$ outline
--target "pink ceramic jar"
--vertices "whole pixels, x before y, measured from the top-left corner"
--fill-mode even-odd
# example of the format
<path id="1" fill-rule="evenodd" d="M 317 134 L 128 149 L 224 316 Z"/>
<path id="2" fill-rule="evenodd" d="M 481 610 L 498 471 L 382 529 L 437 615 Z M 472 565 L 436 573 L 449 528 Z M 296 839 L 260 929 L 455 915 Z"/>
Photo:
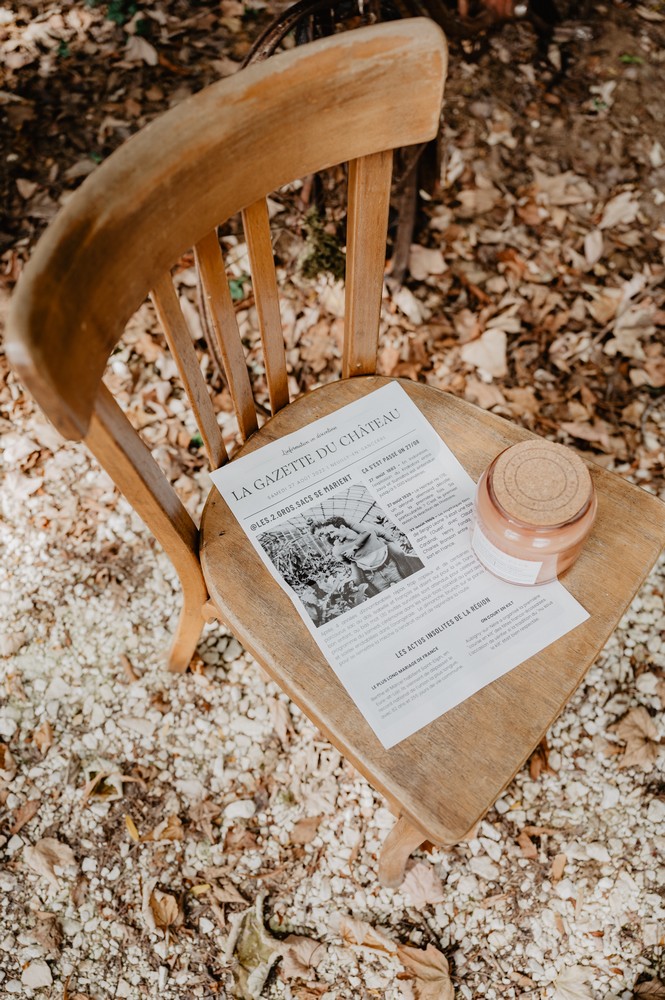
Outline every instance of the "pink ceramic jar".
<path id="1" fill-rule="evenodd" d="M 477 557 L 490 572 L 508 582 L 525 585 L 543 584 L 556 579 L 568 569 L 577 557 L 593 525 L 597 502 L 589 470 L 578 454 L 564 446 L 541 440 L 529 440 L 510 447 L 498 455 L 483 474 L 478 484 L 475 500 L 475 515 L 472 530 L 472 547 Z"/>

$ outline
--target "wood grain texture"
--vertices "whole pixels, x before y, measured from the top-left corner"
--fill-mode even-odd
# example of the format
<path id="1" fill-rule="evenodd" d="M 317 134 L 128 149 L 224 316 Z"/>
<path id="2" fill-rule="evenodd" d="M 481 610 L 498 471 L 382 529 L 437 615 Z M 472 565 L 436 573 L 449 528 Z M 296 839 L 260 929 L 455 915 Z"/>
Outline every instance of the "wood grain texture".
<path id="1" fill-rule="evenodd" d="M 206 307 L 219 355 L 222 359 L 227 383 L 232 399 L 241 438 L 244 442 L 258 427 L 257 417 L 250 380 L 233 304 L 216 231 L 213 230 L 195 245 L 195 257 L 201 280 Z"/>
<path id="2" fill-rule="evenodd" d="M 288 694 L 381 793 L 399 806 L 400 813 L 435 843 L 454 845 L 491 806 L 574 692 L 655 561 L 665 541 L 665 507 L 659 500 L 593 464 L 588 464 L 600 500 L 596 524 L 581 556 L 562 581 L 589 612 L 590 620 L 389 751 L 381 745 L 324 658 L 291 603 L 247 543 L 244 534 L 216 490 L 212 489 L 202 521 L 202 564 L 211 595 L 231 629 Z M 498 451 L 533 434 L 441 391 L 401 379 L 401 384 L 475 480 Z M 391 380 L 375 376 L 332 383 L 297 400 L 271 420 L 245 445 L 244 454 L 330 413 Z"/>
<path id="3" fill-rule="evenodd" d="M 10 362 L 53 422 L 66 437 L 85 435 L 104 367 L 127 322 L 162 274 L 220 223 L 286 183 L 335 164 L 396 147 L 425 142 L 437 135 L 447 60 L 445 37 L 431 20 L 416 18 L 363 28 L 301 46 L 216 83 L 170 110 L 117 150 L 86 179 L 45 234 L 20 279 L 8 322 L 7 348 Z"/>
<path id="4" fill-rule="evenodd" d="M 272 414 L 289 404 L 289 394 L 284 343 L 281 320 L 278 291 L 270 230 L 268 207 L 265 198 L 244 209 L 242 214 L 244 231 L 249 254 L 251 275 L 261 337 Z"/>
<path id="5" fill-rule="evenodd" d="M 225 463 L 228 457 L 212 403 L 192 341 L 191 335 L 183 315 L 170 275 L 166 273 L 156 283 L 151 294 L 152 300 L 196 419 L 211 468 L 215 469 Z"/>
<path id="6" fill-rule="evenodd" d="M 349 164 L 347 231 L 347 255 L 345 297 L 345 331 L 342 366 L 343 377 L 375 373 L 376 367 L 380 314 L 385 262 L 392 165 L 392 150 L 356 159 Z"/>
<path id="7" fill-rule="evenodd" d="M 102 382 L 85 443 L 168 554 L 178 574 L 183 590 L 183 607 L 169 658 L 169 669 L 176 671 L 186 670 L 195 649 L 203 625 L 202 609 L 208 595 L 197 553 L 199 536 L 196 526 L 144 443 L 131 425 L 107 388 Z"/>

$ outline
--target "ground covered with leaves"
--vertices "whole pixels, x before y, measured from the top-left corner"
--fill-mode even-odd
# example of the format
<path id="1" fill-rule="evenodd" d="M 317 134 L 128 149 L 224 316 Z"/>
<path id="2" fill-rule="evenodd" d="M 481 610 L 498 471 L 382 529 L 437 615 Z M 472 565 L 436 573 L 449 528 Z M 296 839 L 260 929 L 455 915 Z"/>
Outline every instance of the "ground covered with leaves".
<path id="1" fill-rule="evenodd" d="M 466 842 L 451 851 L 419 851 L 399 892 L 380 888 L 376 875 L 378 851 L 392 820 L 384 804 L 221 628 L 207 627 L 192 674 L 171 679 L 160 666 L 178 608 L 178 585 L 168 562 L 106 477 L 79 445 L 64 444 L 3 366 L 0 408 L 2 471 L 0 664 L 4 688 L 0 714 L 0 991 L 9 996 L 100 1000 L 113 997 L 434 998 L 554 997 L 558 1000 L 663 999 L 665 788 L 662 779 L 665 691 L 664 566 L 655 569 L 596 665 L 537 753 Z M 380 358 L 382 372 L 416 378 L 451 391 L 567 445 L 654 492 L 663 492 L 665 165 L 665 7 L 655 0 L 638 5 L 591 4 L 583 19 L 565 18 L 548 38 L 525 22 L 508 24 L 485 39 L 453 45 L 438 188 L 422 200 L 406 282 L 385 288 Z M 0 128 L 8 154 L 0 166 L 3 289 L 9 292 L 42 229 L 85 176 L 136 128 L 218 77 L 233 73 L 272 10 L 260 1 L 114 3 L 0 6 L 0 44 L 6 73 L 0 94 Z M 343 246 L 341 171 L 316 184 L 277 193 L 271 202 L 291 387 L 299 391 L 339 376 L 342 290 L 333 274 Z M 145 305 L 133 320 L 109 368 L 108 380 L 195 517 L 210 486 L 200 442 L 150 306 Z M 242 234 L 233 222 L 222 234 L 249 364 L 263 393 L 256 319 Z M 184 257 L 175 278 L 229 444 L 235 436 L 230 400 L 205 348 L 192 261 Z"/>

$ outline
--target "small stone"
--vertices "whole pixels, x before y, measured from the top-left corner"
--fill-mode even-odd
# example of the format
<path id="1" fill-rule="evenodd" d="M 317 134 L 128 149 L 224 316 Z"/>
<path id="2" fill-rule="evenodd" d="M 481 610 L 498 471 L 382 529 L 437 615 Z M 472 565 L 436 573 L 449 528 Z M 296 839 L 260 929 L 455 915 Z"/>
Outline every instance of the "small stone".
<path id="1" fill-rule="evenodd" d="M 555 886 L 554 891 L 561 899 L 571 899 L 575 897 L 577 891 L 572 882 L 568 879 L 563 879 Z"/>
<path id="2" fill-rule="evenodd" d="M 647 819 L 655 824 L 657 824 L 665 822 L 665 800 L 655 798 L 650 801 L 647 811 Z"/>
<path id="3" fill-rule="evenodd" d="M 500 872 L 499 868 L 487 855 L 472 858 L 469 863 L 469 867 L 474 874 L 486 880 L 491 881 L 498 879 Z"/>
<path id="4" fill-rule="evenodd" d="M 655 674 L 648 672 L 644 672 L 635 680 L 635 687 L 642 693 L 650 695 L 655 695 L 657 692 L 659 679 Z"/>
<path id="5" fill-rule="evenodd" d="M 13 719 L 6 716 L 0 716 L 0 735 L 6 740 L 11 740 L 17 729 L 17 724 Z"/>
<path id="6" fill-rule="evenodd" d="M 487 837 L 480 837 L 479 841 L 489 856 L 493 861 L 498 862 L 502 855 L 502 850 L 501 845 L 494 840 Z"/>
<path id="7" fill-rule="evenodd" d="M 42 960 L 35 960 L 28 965 L 22 972 L 21 981 L 22 985 L 33 989 L 37 989 L 52 985 L 53 980 L 50 968 L 46 962 Z"/>
<path id="8" fill-rule="evenodd" d="M 0 657 L 10 657 L 20 650 L 25 643 L 27 637 L 25 632 L 18 632 L 11 634 L 4 634 L 0 635 Z"/>
<path id="9" fill-rule="evenodd" d="M 118 719 L 119 726 L 126 731 L 132 732 L 145 737 L 152 737 L 156 728 L 156 723 L 146 718 L 130 717 Z"/>
<path id="10" fill-rule="evenodd" d="M 601 862 L 610 862 L 610 855 L 606 847 L 598 842 L 588 844 L 586 848 L 587 856 L 591 859 Z"/>
<path id="11" fill-rule="evenodd" d="M 130 997 L 131 993 L 131 986 L 124 978 L 120 978 L 117 984 L 115 997 L 120 998 L 126 998 Z"/>
<path id="12" fill-rule="evenodd" d="M 166 939 L 158 942 L 154 945 L 154 950 L 158 957 L 165 961 L 167 960 L 169 949 L 169 941 Z"/>
<path id="13" fill-rule="evenodd" d="M 226 664 L 232 662 L 240 657 L 243 651 L 243 648 L 236 638 L 232 638 L 228 644 L 222 655 L 222 659 Z"/>
<path id="14" fill-rule="evenodd" d="M 252 800 L 237 800 L 228 804 L 224 810 L 224 816 L 230 819 L 248 819 L 254 816 L 256 810 L 256 806 Z"/>
<path id="15" fill-rule="evenodd" d="M 202 933 L 207 934 L 211 934 L 214 930 L 216 925 L 211 920 L 206 917 L 202 916 L 199 920 L 199 928 Z"/>
<path id="16" fill-rule="evenodd" d="M 605 785 L 603 792 L 603 797 L 601 803 L 601 809 L 604 810 L 613 808 L 618 804 L 620 797 L 620 792 L 618 788 L 612 785 Z"/>
<path id="17" fill-rule="evenodd" d="M 585 798 L 588 794 L 588 790 L 587 786 L 580 782 L 576 781 L 571 781 L 566 785 L 565 792 L 566 796 L 570 802 L 576 802 Z"/>
<path id="18" fill-rule="evenodd" d="M 22 838 L 18 835 L 13 835 L 10 839 L 5 849 L 7 854 L 12 855 L 22 848 L 24 845 Z"/>

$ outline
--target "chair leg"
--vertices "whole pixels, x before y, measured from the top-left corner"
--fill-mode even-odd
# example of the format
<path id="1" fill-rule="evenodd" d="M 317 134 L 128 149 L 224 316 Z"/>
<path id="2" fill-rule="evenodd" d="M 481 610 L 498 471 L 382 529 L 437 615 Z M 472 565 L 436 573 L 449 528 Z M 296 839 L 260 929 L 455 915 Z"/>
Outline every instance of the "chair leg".
<path id="1" fill-rule="evenodd" d="M 205 619 L 203 609 L 208 594 L 201 593 L 198 587 L 193 589 L 183 588 L 183 604 L 178 623 L 169 654 L 168 661 L 168 671 L 176 673 L 180 673 L 186 671 L 195 652 L 201 633 Z"/>
<path id="2" fill-rule="evenodd" d="M 388 888 L 397 888 L 402 882 L 404 877 L 406 864 L 411 853 L 415 850 L 428 838 L 405 818 L 401 815 L 384 841 L 379 860 L 379 880 L 382 885 Z"/>

